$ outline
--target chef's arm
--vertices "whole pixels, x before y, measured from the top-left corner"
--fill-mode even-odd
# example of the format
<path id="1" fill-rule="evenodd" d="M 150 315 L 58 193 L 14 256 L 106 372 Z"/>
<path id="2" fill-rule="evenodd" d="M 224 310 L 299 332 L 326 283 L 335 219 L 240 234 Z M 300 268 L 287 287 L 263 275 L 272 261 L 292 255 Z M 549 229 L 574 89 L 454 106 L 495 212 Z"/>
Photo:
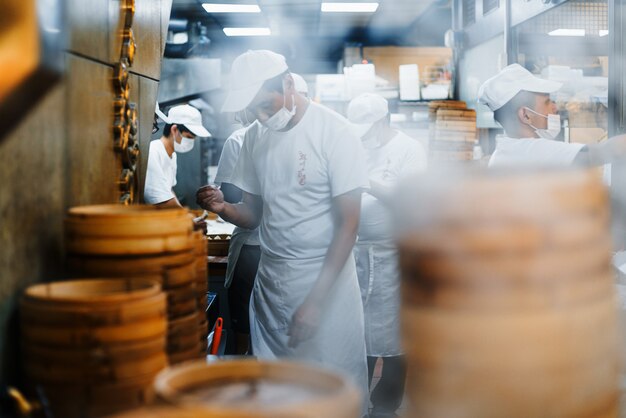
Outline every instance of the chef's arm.
<path id="1" fill-rule="evenodd" d="M 377 182 L 373 180 L 370 180 L 370 187 L 367 191 L 367 193 L 373 196 L 385 205 L 390 207 L 394 203 L 392 196 L 393 189 L 381 183 Z"/>
<path id="2" fill-rule="evenodd" d="M 586 145 L 580 152 L 575 161 L 577 164 L 595 166 L 601 165 L 614 162 L 618 160 L 626 158 L 626 135 L 619 135 L 607 139 L 599 143 Z"/>
<path id="3" fill-rule="evenodd" d="M 248 229 L 254 229 L 258 227 L 261 220 L 263 209 L 262 197 L 244 192 L 243 191 L 242 202 L 235 204 L 223 202 L 223 209 L 217 212 L 224 220 L 240 227 Z"/>
<path id="4" fill-rule="evenodd" d="M 332 207 L 334 224 L 333 237 L 330 245 L 327 251 L 321 271 L 315 284 L 307 297 L 307 301 L 316 304 L 321 304 L 330 292 L 334 283 L 344 267 L 348 258 L 352 252 L 356 239 L 359 222 L 362 189 L 358 189 L 333 198 Z"/>
<path id="5" fill-rule="evenodd" d="M 166 201 L 155 204 L 154 206 L 160 209 L 175 208 L 181 208 L 182 206 L 175 195 L 174 196 L 174 197 Z"/>

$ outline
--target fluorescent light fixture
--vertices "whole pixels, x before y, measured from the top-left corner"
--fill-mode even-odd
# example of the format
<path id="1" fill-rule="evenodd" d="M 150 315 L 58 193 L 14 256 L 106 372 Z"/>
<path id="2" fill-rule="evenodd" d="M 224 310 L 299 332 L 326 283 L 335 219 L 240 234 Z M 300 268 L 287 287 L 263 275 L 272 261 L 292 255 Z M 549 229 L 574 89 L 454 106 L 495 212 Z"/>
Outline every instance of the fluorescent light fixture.
<path id="1" fill-rule="evenodd" d="M 583 29 L 557 29 L 548 33 L 548 35 L 553 36 L 585 36 L 585 30 Z"/>
<path id="2" fill-rule="evenodd" d="M 599 30 L 599 36 L 602 37 L 607 36 L 609 33 L 609 31 L 607 30 Z"/>
<path id="3" fill-rule="evenodd" d="M 224 28 L 223 31 L 225 35 L 230 37 L 239 36 L 267 36 L 271 35 L 271 30 L 267 27 L 241 27 L 237 28 Z"/>
<path id="4" fill-rule="evenodd" d="M 372 13 L 376 11 L 379 5 L 379 2 L 359 3 L 350 3 L 344 2 L 340 3 L 323 2 L 321 5 L 321 12 L 341 12 Z"/>
<path id="5" fill-rule="evenodd" d="M 202 5 L 205 10 L 209 13 L 260 13 L 261 11 L 260 7 L 256 4 L 229 4 L 219 3 L 221 4 L 213 3 L 203 3 Z"/>

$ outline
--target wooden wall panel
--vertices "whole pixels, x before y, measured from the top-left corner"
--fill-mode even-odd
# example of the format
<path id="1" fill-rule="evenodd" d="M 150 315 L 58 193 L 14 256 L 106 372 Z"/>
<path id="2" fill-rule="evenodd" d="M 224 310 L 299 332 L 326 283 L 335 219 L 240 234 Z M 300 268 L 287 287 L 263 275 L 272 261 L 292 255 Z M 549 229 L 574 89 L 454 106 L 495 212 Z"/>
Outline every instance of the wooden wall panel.
<path id="1" fill-rule="evenodd" d="M 112 68 L 107 66 L 71 55 L 68 60 L 71 77 L 68 81 L 68 104 L 67 113 L 69 146 L 68 153 L 68 162 L 69 170 L 67 202 L 69 206 L 91 204 L 116 202 L 118 198 L 117 188 L 115 182 L 121 171 L 121 164 L 113 148 L 113 141 L 111 132 L 113 92 L 111 86 Z"/>
<path id="2" fill-rule="evenodd" d="M 143 198 L 143 192 L 145 181 L 145 177 L 147 166 L 149 146 L 151 140 L 155 106 L 156 102 L 159 83 L 153 80 L 144 77 L 140 77 L 140 88 L 141 96 L 139 106 L 139 136 L 141 153 L 137 171 L 139 188 L 139 196 Z"/>
<path id="3" fill-rule="evenodd" d="M 66 5 L 68 24 L 71 28 L 69 39 L 69 50 L 85 56 L 92 57 L 97 60 L 104 62 L 109 62 L 109 1 L 99 0 L 68 0 Z"/>
<path id="4" fill-rule="evenodd" d="M 161 0 L 136 0 L 136 10 L 133 25 L 133 30 L 137 46 L 135 61 L 131 69 L 132 72 L 150 77 L 154 79 L 159 79 L 160 74 L 161 48 Z"/>
<path id="5" fill-rule="evenodd" d="M 10 135 L 0 142 L 0 176 L 3 180 L 0 191 L 0 380 L 16 378 L 17 334 L 15 311 L 19 295 L 26 286 L 44 279 L 48 280 L 61 277 L 63 257 L 62 224 L 64 208 L 65 143 L 64 132 L 65 85 L 61 83 L 51 90 Z"/>

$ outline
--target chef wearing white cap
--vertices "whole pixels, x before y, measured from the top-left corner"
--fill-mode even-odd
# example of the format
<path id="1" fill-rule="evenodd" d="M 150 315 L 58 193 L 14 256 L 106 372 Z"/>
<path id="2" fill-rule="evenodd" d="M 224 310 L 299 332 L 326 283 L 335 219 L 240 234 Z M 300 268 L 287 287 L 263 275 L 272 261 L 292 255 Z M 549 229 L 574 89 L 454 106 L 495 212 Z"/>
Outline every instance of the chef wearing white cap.
<path id="1" fill-rule="evenodd" d="M 168 117 L 157 111 L 161 118 L 166 122 L 163 135 L 159 140 L 154 140 L 150 144 L 144 193 L 144 199 L 146 203 L 153 204 L 159 207 L 177 207 L 181 206 L 173 191 L 176 181 L 177 166 L 176 153 L 185 153 L 192 150 L 196 136 L 207 137 L 211 134 L 203 127 L 201 113 L 190 105 L 181 105 L 170 109 Z"/>
<path id="2" fill-rule="evenodd" d="M 601 165 L 623 157 L 626 152 L 626 136 L 617 136 L 606 140 L 599 144 L 588 145 L 573 143 L 566 143 L 554 140 L 561 130 L 561 122 L 555 105 L 549 96 L 561 88 L 561 83 L 539 78 L 518 64 L 513 64 L 508 66 L 495 76 L 486 81 L 480 88 L 478 94 L 478 101 L 488 106 L 494 113 L 494 117 L 504 128 L 505 136 L 496 138 L 496 148 L 489 162 L 489 166 L 534 165 L 550 165 L 565 166 L 573 164 L 594 165 Z"/>
<path id="3" fill-rule="evenodd" d="M 361 216 L 355 253 L 359 282 L 364 309 L 366 345 L 370 386 L 376 362 L 381 357 L 383 361 L 381 378 L 369 396 L 373 407 L 370 417 L 391 417 L 400 406 L 403 398 L 406 367 L 400 342 L 399 319 L 400 297 L 400 281 L 396 247 L 394 243 L 389 208 L 392 198 L 392 190 L 400 179 L 426 168 L 426 154 L 419 142 L 389 126 L 390 117 L 387 100 L 377 94 L 365 93 L 350 101 L 347 111 L 348 120 L 354 124 L 364 143 L 371 188 L 362 195 Z"/>
<path id="4" fill-rule="evenodd" d="M 361 414 L 366 415 L 367 371 L 363 324 L 363 313 L 354 259 L 352 253 L 359 222 L 361 191 L 369 185 L 362 147 L 346 119 L 332 111 L 307 99 L 297 92 L 283 56 L 267 51 L 247 51 L 234 60 L 232 67 L 229 91 L 222 110 L 236 113 L 245 109 L 256 121 L 246 132 L 239 158 L 231 182 L 244 191 L 242 204 L 225 203 L 221 191 L 207 186 L 198 191 L 198 201 L 204 208 L 218 213 L 225 219 L 241 227 L 252 229 L 260 225 L 261 258 L 250 304 L 251 337 L 254 354 L 261 358 L 292 358 L 321 365 L 346 374 L 362 389 L 364 397 Z"/>
<path id="5" fill-rule="evenodd" d="M 235 335 L 235 343 L 238 354 L 243 354 L 251 350 L 248 344 L 250 331 L 249 320 L 249 303 L 260 256 L 260 246 L 258 228 L 252 230 L 236 227 L 232 235 L 229 247 L 228 262 L 225 283 L 225 287 L 229 289 L 228 294 L 231 321 Z M 250 121 L 244 111 L 239 118 L 244 127 L 236 130 L 227 138 L 222 150 L 214 182 L 219 185 L 226 202 L 237 203 L 241 201 L 242 191 L 232 184 L 231 178 L 237 162 Z M 296 91 L 307 98 L 308 95 L 308 87 L 304 79 L 299 74 L 291 73 Z"/>

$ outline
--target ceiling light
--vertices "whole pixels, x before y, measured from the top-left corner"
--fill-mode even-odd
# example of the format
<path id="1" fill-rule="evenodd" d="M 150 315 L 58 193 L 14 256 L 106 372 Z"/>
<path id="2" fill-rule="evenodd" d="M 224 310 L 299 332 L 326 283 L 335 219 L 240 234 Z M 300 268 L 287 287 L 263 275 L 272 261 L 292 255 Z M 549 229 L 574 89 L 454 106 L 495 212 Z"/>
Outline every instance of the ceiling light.
<path id="1" fill-rule="evenodd" d="M 230 37 L 233 36 L 268 36 L 272 34 L 270 28 L 264 27 L 256 27 L 258 28 L 250 27 L 241 27 L 237 28 L 224 28 L 223 31 L 225 35 Z"/>
<path id="2" fill-rule="evenodd" d="M 260 13 L 261 11 L 260 7 L 256 4 L 225 4 L 203 3 L 202 5 L 205 10 L 209 13 Z"/>
<path id="3" fill-rule="evenodd" d="M 585 30 L 583 29 L 557 29 L 548 33 L 548 35 L 553 36 L 585 36 Z"/>
<path id="4" fill-rule="evenodd" d="M 375 2 L 367 3 L 337 3 L 323 2 L 321 5 L 321 12 L 353 12 L 368 13 L 372 13 L 376 11 L 380 3 Z"/>
<path id="5" fill-rule="evenodd" d="M 607 30 L 599 30 L 599 36 L 602 37 L 607 36 L 609 33 L 609 31 Z"/>

